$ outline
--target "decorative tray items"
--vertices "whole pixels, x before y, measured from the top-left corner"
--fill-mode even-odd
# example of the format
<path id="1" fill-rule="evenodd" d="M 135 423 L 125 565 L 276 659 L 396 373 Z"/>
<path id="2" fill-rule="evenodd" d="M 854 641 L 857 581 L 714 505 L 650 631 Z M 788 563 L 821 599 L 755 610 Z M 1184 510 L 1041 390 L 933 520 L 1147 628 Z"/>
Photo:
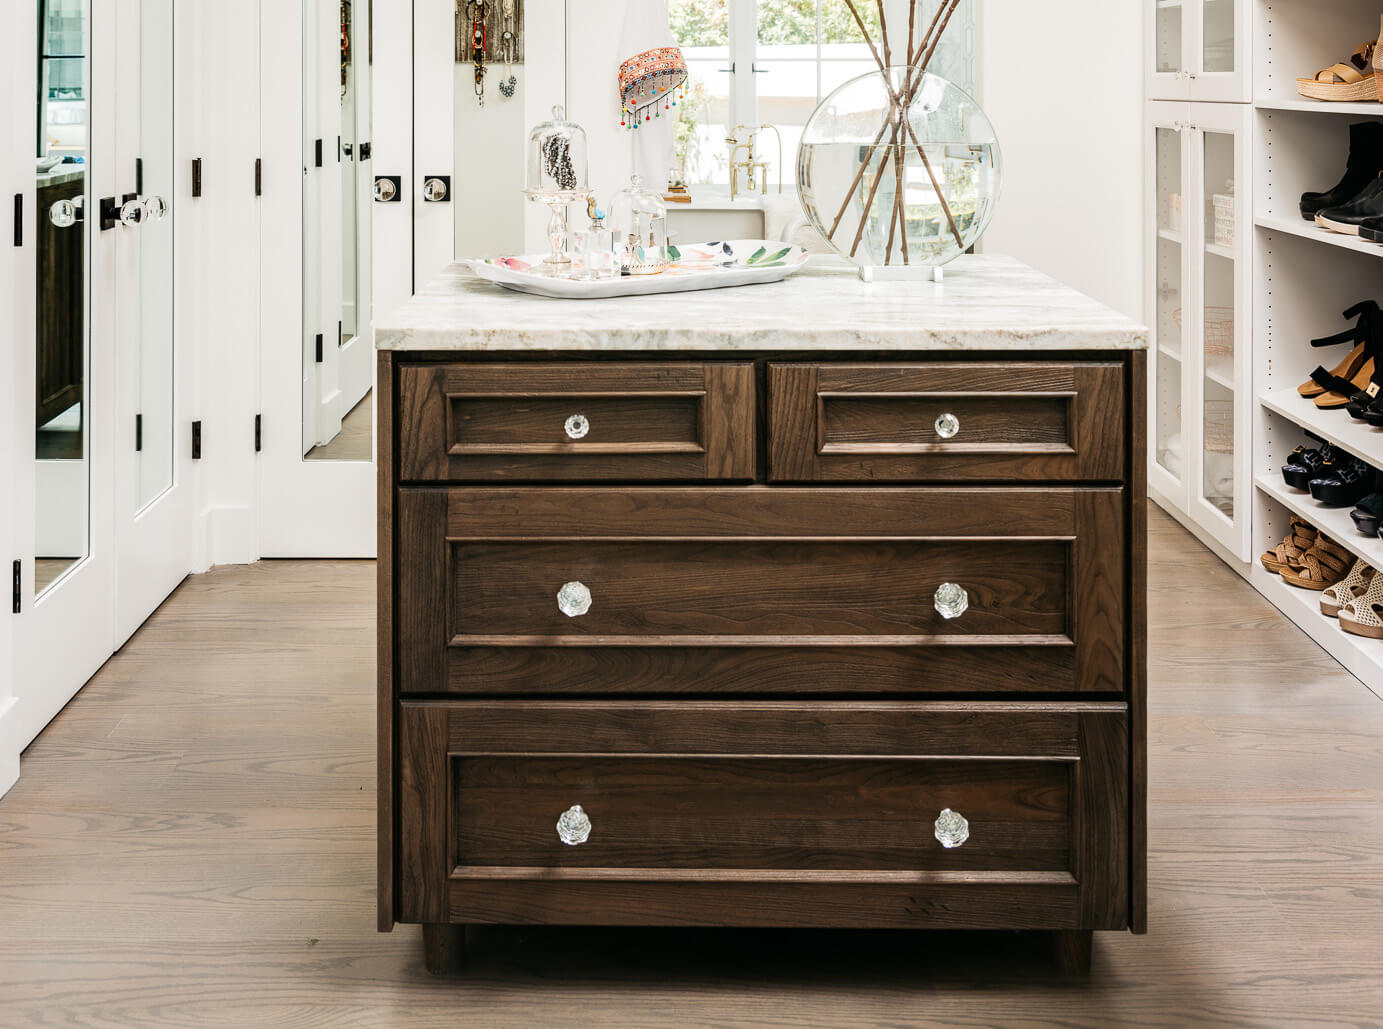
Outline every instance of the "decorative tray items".
<path id="1" fill-rule="evenodd" d="M 680 292 L 776 282 L 800 269 L 808 261 L 806 249 L 780 242 L 757 240 L 739 240 L 680 246 L 667 244 L 667 266 L 657 274 L 620 273 L 598 277 L 555 276 L 546 271 L 544 255 L 485 259 L 467 262 L 479 277 L 519 292 L 558 298 L 587 299 Z"/>

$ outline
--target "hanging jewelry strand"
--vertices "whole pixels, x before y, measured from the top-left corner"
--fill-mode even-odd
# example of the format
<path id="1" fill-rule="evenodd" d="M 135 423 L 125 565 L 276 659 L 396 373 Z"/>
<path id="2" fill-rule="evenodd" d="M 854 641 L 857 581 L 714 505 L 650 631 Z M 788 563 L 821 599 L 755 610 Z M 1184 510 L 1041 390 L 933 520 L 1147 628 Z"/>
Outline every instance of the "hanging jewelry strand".
<path id="1" fill-rule="evenodd" d="M 502 0 L 501 7 L 502 26 L 501 46 L 506 75 L 499 82 L 499 89 L 504 98 L 511 98 L 515 95 L 517 82 L 513 67 L 515 61 L 517 40 L 515 28 L 515 0 Z"/>
<path id="2" fill-rule="evenodd" d="M 485 102 L 484 89 L 487 55 L 487 46 L 486 9 L 488 0 L 469 0 L 468 13 L 471 24 L 471 57 L 475 68 L 474 79 L 474 90 L 478 105 L 483 107 Z"/>

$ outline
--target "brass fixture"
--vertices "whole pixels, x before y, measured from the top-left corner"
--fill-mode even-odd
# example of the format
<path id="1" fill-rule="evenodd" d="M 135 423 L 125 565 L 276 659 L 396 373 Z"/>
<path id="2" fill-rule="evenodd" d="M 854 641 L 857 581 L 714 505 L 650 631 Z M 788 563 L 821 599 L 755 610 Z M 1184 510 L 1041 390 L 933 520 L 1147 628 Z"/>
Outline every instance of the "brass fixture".
<path id="1" fill-rule="evenodd" d="M 762 195 L 768 195 L 767 161 L 755 159 L 756 135 L 766 129 L 771 129 L 778 138 L 778 162 L 779 174 L 778 193 L 782 193 L 782 141 L 780 131 L 774 126 L 769 124 L 753 127 L 741 124 L 736 126 L 726 138 L 726 143 L 730 150 L 729 170 L 730 174 L 730 194 L 732 201 L 740 193 L 740 172 L 744 171 L 746 192 L 753 193 L 756 189 L 756 174 L 758 175 L 757 188 Z M 739 139 L 741 130 L 747 131 L 747 139 L 743 142 Z M 743 149 L 745 156 L 743 160 L 737 160 L 737 155 Z"/>

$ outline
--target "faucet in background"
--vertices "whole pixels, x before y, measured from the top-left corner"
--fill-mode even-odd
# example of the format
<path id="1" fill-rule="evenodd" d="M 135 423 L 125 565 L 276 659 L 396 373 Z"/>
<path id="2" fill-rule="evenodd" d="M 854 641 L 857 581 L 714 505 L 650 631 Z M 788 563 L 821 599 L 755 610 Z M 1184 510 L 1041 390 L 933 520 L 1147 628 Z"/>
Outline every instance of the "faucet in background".
<path id="1" fill-rule="evenodd" d="M 725 141 L 730 150 L 729 170 L 730 176 L 730 193 L 732 201 L 739 193 L 739 177 L 742 170 L 745 174 L 746 192 L 754 192 L 756 188 L 756 172 L 759 177 L 758 187 L 763 196 L 768 194 L 767 162 L 755 158 L 756 135 L 766 129 L 771 129 L 778 138 L 779 193 L 782 193 L 782 141 L 780 132 L 775 126 L 767 124 L 752 128 L 743 124 L 735 126 Z M 740 130 L 747 130 L 747 141 L 740 142 Z M 744 160 L 736 160 L 741 149 L 745 154 Z"/>

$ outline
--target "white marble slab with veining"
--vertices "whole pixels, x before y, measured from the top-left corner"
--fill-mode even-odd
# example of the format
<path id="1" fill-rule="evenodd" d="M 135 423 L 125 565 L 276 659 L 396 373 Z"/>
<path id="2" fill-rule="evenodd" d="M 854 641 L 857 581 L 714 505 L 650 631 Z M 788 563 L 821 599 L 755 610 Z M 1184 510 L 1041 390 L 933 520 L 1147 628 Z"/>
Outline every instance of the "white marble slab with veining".
<path id="1" fill-rule="evenodd" d="M 408 351 L 738 351 L 845 350 L 1023 351 L 1145 350 L 1148 332 L 1133 321 L 1010 257 L 982 255 L 962 257 L 946 267 L 943 282 L 861 282 L 853 268 L 833 258 L 813 258 L 808 267 L 783 282 L 701 292 L 596 300 L 560 300 L 515 293 L 477 279 L 462 265 L 453 265 L 400 308 L 377 319 L 376 342 L 378 349 Z"/>

